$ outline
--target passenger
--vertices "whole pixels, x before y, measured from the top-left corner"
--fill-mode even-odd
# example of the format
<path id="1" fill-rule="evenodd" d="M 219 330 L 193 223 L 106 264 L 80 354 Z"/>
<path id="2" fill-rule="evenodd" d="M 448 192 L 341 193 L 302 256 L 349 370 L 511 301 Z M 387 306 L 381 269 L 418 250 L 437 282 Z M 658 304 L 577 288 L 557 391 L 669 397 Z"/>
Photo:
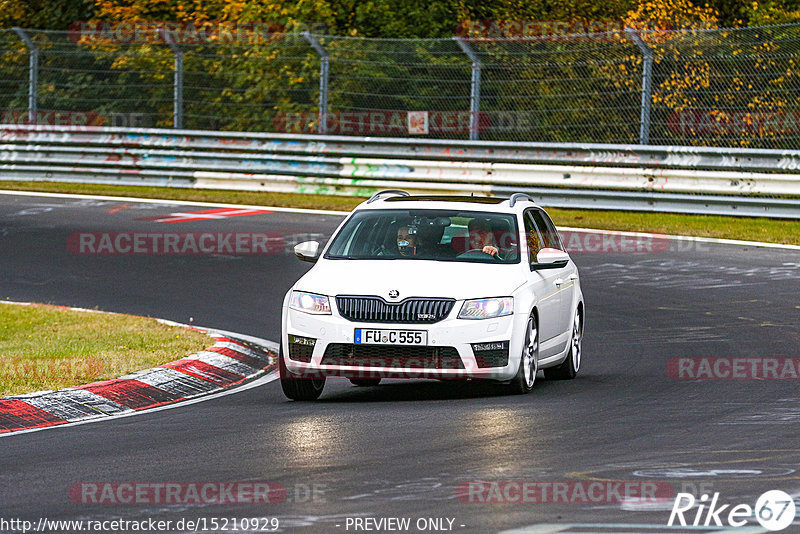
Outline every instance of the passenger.
<path id="1" fill-rule="evenodd" d="M 469 241 L 469 250 L 478 250 L 495 257 L 500 252 L 496 242 L 490 225 L 488 221 L 484 219 L 473 219 L 468 223 Z"/>

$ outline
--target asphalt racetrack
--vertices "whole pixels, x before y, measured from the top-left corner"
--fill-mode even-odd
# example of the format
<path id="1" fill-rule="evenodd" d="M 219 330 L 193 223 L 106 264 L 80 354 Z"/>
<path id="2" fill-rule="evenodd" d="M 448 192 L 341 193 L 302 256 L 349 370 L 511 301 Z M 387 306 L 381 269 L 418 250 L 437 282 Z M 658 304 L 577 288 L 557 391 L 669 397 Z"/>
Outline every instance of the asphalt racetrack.
<path id="1" fill-rule="evenodd" d="M 572 254 L 580 269 L 587 310 L 583 367 L 577 379 L 569 381 L 538 380 L 531 395 L 509 396 L 490 384 L 392 380 L 371 388 L 355 388 L 346 380 L 330 379 L 318 403 L 287 402 L 277 381 L 203 402 L 135 416 L 0 438 L 0 512 L 1 518 L 99 520 L 277 518 L 280 532 L 498 532 L 529 527 L 526 532 L 683 532 L 665 529 L 676 493 L 719 494 L 719 503 L 752 505 L 764 491 L 777 489 L 800 497 L 800 403 L 797 378 L 786 374 L 783 358 L 800 357 L 800 251 L 672 241 L 666 249 L 639 253 L 614 251 L 610 242 L 598 251 Z M 104 200 L 0 195 L 0 299 L 60 304 L 159 317 L 279 340 L 280 304 L 285 291 L 309 266 L 290 254 L 291 244 L 309 234 L 328 236 L 341 220 L 341 216 L 277 212 L 211 217 L 210 207 Z M 98 502 L 80 491 L 81 484 L 164 483 L 276 483 L 287 489 L 281 502 L 192 503 L 157 500 L 125 504 L 110 497 Z M 270 233 L 268 253 L 240 254 L 224 249 L 199 254 L 91 253 L 86 237 L 115 233 Z M 618 496 L 618 483 L 654 483 L 662 498 L 649 502 Z M 779 359 L 781 375 L 730 379 L 750 373 L 752 360 Z M 366 529 L 387 518 L 410 519 L 409 530 Z M 727 359 L 711 370 L 717 379 L 690 379 L 711 358 Z M 526 482 L 539 489 L 522 498 L 513 484 Z M 232 524 L 212 531 L 253 532 Z M 800 532 L 800 515 L 786 531 Z M 765 531 L 750 517 L 751 532 Z"/>

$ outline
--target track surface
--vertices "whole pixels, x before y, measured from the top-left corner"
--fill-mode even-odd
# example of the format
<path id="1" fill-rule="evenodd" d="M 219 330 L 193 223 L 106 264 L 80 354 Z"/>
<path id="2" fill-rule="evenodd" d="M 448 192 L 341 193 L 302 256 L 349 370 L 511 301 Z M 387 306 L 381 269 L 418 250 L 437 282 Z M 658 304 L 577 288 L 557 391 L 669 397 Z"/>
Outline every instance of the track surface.
<path id="1" fill-rule="evenodd" d="M 453 518 L 456 532 L 493 532 L 541 523 L 667 523 L 671 501 L 656 511 L 608 503 L 467 504 L 455 497 L 459 483 L 476 480 L 655 480 L 669 482 L 676 491 L 719 491 L 721 502 L 753 504 L 760 493 L 773 488 L 800 495 L 800 408 L 797 380 L 673 380 L 666 373 L 668 359 L 686 356 L 797 357 L 800 344 L 800 252 L 682 242 L 676 250 L 654 254 L 589 253 L 573 255 L 581 270 L 588 315 L 582 372 L 575 381 L 538 381 L 532 395 L 511 397 L 488 385 L 395 380 L 374 388 L 354 388 L 346 381 L 330 380 L 319 403 L 287 403 L 276 382 L 198 404 L 127 418 L 0 439 L 0 516 L 33 519 L 179 519 L 183 517 L 279 517 L 284 532 L 345 532 L 345 517 Z M 308 267 L 287 253 L 252 255 L 80 255 L 67 251 L 67 237 L 74 232 L 226 232 L 331 233 L 341 218 L 282 213 L 170 224 L 138 219 L 204 207 L 0 195 L 0 298 L 44 302 L 161 317 L 279 340 L 281 296 Z M 280 504 L 186 506 L 77 504 L 68 498 L 69 487 L 81 481 L 141 482 L 278 481 L 288 489 L 288 500 Z M 317 497 L 309 498 L 305 490 L 316 485 Z"/>

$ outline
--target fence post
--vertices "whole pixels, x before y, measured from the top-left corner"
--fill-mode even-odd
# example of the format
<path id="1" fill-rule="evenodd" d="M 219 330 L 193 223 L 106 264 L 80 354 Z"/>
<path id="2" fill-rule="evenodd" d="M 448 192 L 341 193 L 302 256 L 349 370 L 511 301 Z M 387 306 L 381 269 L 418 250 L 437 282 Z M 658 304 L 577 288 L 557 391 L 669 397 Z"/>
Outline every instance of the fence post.
<path id="1" fill-rule="evenodd" d="M 320 58 L 320 90 L 318 120 L 318 134 L 327 134 L 327 119 L 329 76 L 329 55 L 325 49 L 313 35 L 306 31 L 302 34 L 305 38 L 318 54 Z"/>
<path id="2" fill-rule="evenodd" d="M 33 125 L 37 124 L 38 77 L 39 54 L 39 50 L 37 46 L 22 28 L 14 27 L 14 30 L 25 44 L 29 51 L 29 76 L 28 99 L 28 122 Z"/>
<path id="3" fill-rule="evenodd" d="M 639 143 L 644 145 L 649 144 L 651 105 L 651 93 L 653 56 L 652 51 L 635 30 L 627 27 L 625 31 L 638 47 L 643 55 L 643 63 L 642 76 L 640 130 L 639 139 Z"/>
<path id="4" fill-rule="evenodd" d="M 481 70 L 481 62 L 479 57 L 468 43 L 459 37 L 454 37 L 458 45 L 472 63 L 470 101 L 470 140 L 479 140 L 479 120 L 480 98 Z"/>
<path id="5" fill-rule="evenodd" d="M 183 51 L 174 40 L 172 35 L 161 29 L 164 40 L 168 44 L 174 55 L 173 105 L 173 128 L 179 129 L 183 128 L 183 85 L 184 63 Z"/>

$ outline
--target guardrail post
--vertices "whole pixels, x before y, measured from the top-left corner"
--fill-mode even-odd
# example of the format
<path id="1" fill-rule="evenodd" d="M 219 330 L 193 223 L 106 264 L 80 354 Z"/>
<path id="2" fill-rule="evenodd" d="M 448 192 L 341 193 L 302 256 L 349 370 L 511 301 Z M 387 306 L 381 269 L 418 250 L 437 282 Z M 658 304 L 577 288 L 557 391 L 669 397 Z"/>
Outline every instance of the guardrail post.
<path id="1" fill-rule="evenodd" d="M 14 30 L 25 44 L 29 51 L 29 76 L 28 99 L 28 118 L 29 124 L 37 124 L 38 77 L 39 51 L 37 46 L 22 28 L 14 27 Z"/>
<path id="2" fill-rule="evenodd" d="M 638 47 L 643 55 L 643 62 L 641 92 L 641 106 L 640 125 L 639 144 L 649 144 L 650 123 L 651 109 L 651 98 L 652 72 L 653 56 L 652 51 L 649 47 L 641 38 L 637 31 L 627 27 L 625 31 Z"/>
<path id="3" fill-rule="evenodd" d="M 183 88 L 184 58 L 183 51 L 174 40 L 171 34 L 161 30 L 164 40 L 168 44 L 174 55 L 174 69 L 173 92 L 173 127 L 177 129 L 183 128 Z"/>
<path id="4" fill-rule="evenodd" d="M 327 134 L 327 115 L 328 101 L 329 79 L 329 55 L 325 49 L 313 35 L 306 31 L 302 34 L 304 37 L 314 49 L 320 57 L 320 89 L 318 123 L 318 134 Z"/>
<path id="5" fill-rule="evenodd" d="M 481 73 L 481 62 L 479 57 L 468 43 L 459 37 L 454 37 L 458 45 L 472 63 L 470 101 L 470 140 L 479 140 L 479 123 L 480 95 Z"/>

